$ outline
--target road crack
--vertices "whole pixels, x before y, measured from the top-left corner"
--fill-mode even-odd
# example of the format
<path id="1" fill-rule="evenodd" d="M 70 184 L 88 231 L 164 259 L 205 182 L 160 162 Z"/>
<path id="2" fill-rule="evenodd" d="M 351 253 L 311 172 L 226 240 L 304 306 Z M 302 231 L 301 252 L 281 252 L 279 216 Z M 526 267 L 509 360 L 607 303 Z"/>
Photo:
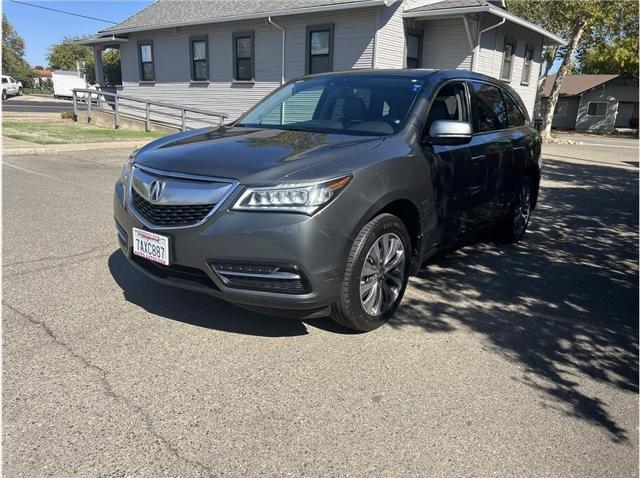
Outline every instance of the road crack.
<path id="1" fill-rule="evenodd" d="M 17 315 L 33 325 L 41 327 L 47 336 L 57 345 L 62 348 L 73 357 L 79 361 L 86 368 L 92 370 L 98 374 L 99 380 L 103 388 L 106 395 L 116 401 L 119 401 L 134 412 L 140 415 L 149 433 L 168 449 L 175 458 L 188 464 L 199 468 L 205 472 L 208 476 L 213 476 L 214 474 L 211 468 L 197 460 L 185 457 L 180 451 L 155 429 L 151 418 L 140 406 L 133 403 L 126 397 L 116 392 L 112 385 L 107 378 L 108 372 L 85 357 L 77 352 L 66 342 L 60 339 L 54 332 L 45 322 L 19 310 L 5 301 L 2 304 Z"/>
<path id="2" fill-rule="evenodd" d="M 9 267 L 18 265 L 22 265 L 31 263 L 52 260 L 61 260 L 74 258 L 86 255 L 103 248 L 114 244 L 112 240 L 108 242 L 94 247 L 88 250 L 76 253 L 72 253 L 67 255 L 57 255 L 49 256 L 33 259 L 23 261 L 19 261 L 10 263 L 5 263 L 3 267 Z"/>

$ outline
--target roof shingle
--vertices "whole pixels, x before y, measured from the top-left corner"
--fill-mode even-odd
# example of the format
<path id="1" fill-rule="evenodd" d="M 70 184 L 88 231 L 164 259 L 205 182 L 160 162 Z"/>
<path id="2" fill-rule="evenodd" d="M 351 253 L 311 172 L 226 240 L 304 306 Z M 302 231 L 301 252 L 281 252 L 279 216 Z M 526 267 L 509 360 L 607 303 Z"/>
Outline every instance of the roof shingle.
<path id="1" fill-rule="evenodd" d="M 436 3 L 432 3 L 411 9 L 405 11 L 409 13 L 416 12 L 423 12 L 434 11 L 444 9 L 464 8 L 473 7 L 480 7 L 487 6 L 491 3 L 486 0 L 444 0 Z"/>
<path id="2" fill-rule="evenodd" d="M 214 22 L 243 15 L 256 15 L 280 12 L 285 15 L 288 10 L 336 5 L 351 4 L 355 7 L 366 0 L 188 0 L 159 0 L 115 26 L 103 30 L 99 33 L 114 33 L 139 29 L 163 28 L 181 24 Z"/>
<path id="3" fill-rule="evenodd" d="M 618 74 L 595 74 L 593 75 L 567 75 L 564 79 L 560 88 L 560 96 L 575 96 L 611 80 L 619 76 Z M 550 96 L 553 83 L 554 83 L 556 75 L 550 75 L 545 79 L 544 89 L 542 95 L 544 97 Z"/>

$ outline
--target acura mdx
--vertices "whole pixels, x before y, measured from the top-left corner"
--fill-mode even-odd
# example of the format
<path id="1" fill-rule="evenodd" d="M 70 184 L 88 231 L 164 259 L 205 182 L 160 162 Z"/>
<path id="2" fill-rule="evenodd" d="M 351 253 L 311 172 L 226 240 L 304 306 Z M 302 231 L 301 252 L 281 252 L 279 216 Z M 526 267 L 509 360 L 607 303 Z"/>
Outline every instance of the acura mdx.
<path id="1" fill-rule="evenodd" d="M 352 329 L 369 331 L 388 321 L 400 304 L 410 275 L 417 272 L 431 255 L 491 227 L 507 242 L 522 239 L 537 199 L 540 176 L 540 139 L 519 96 L 508 85 L 481 74 L 455 70 L 360 70 L 303 77 L 284 84 L 231 124 L 170 135 L 147 145 L 129 157 L 115 186 L 114 214 L 119 245 L 133 265 L 158 282 L 202 292 L 253 310 L 281 316 L 310 317 L 327 316 Z"/>

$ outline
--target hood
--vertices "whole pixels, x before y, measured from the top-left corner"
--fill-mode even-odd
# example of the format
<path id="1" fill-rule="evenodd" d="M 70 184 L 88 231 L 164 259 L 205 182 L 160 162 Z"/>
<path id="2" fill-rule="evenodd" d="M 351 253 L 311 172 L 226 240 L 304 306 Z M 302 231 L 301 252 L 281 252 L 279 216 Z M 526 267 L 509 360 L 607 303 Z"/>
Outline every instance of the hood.
<path id="1" fill-rule="evenodd" d="M 148 144 L 138 152 L 134 161 L 141 165 L 172 172 L 236 179 L 243 183 L 254 183 L 276 181 L 306 168 L 349 156 L 358 155 L 374 147 L 382 141 L 382 137 L 341 135 L 312 132 L 270 129 L 259 129 L 239 127 L 222 127 L 215 129 L 204 129 L 171 135 Z M 331 175 L 331 171 L 327 171 L 327 176 Z"/>

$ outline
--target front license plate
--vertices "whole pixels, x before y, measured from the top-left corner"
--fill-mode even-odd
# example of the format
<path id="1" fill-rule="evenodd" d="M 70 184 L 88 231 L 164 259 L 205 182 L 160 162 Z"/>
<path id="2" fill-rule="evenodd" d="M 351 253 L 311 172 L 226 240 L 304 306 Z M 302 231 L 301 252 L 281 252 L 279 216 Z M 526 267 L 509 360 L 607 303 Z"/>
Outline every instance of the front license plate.
<path id="1" fill-rule="evenodd" d="M 165 265 L 169 265 L 169 238 L 165 236 L 160 235 L 136 228 L 133 228 L 133 253 L 136 255 L 155 262 Z"/>

